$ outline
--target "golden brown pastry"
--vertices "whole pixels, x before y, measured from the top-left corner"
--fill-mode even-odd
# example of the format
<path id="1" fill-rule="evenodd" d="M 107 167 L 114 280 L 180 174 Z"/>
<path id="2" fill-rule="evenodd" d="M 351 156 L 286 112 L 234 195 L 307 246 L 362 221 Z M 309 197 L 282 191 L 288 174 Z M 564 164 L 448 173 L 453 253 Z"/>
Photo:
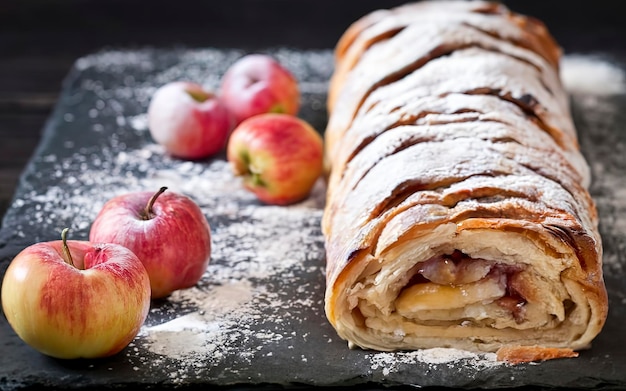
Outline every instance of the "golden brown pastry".
<path id="1" fill-rule="evenodd" d="M 366 15 L 348 28 L 336 46 L 336 67 L 329 88 L 329 120 L 325 135 L 328 178 L 327 202 L 322 223 L 327 256 L 326 315 L 339 335 L 353 346 L 384 351 L 438 347 L 452 347 L 478 351 L 499 351 L 501 358 L 513 362 L 574 356 L 573 351 L 586 348 L 601 330 L 606 319 L 608 302 L 602 274 L 602 249 L 595 206 L 588 191 L 589 167 L 580 151 L 566 93 L 559 79 L 560 48 L 541 21 L 513 12 L 501 4 L 483 1 L 443 1 L 421 1 Z"/>

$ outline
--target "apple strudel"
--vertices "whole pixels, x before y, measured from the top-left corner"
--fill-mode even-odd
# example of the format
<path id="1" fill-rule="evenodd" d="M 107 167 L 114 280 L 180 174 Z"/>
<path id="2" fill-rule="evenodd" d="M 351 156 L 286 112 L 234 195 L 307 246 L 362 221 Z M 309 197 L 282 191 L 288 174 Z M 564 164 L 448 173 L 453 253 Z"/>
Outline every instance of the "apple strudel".
<path id="1" fill-rule="evenodd" d="M 559 79 L 560 48 L 541 20 L 515 13 L 499 3 L 484 1 L 427 0 L 371 13 L 351 24 L 335 48 L 336 67 L 329 84 L 328 103 L 329 120 L 325 133 L 327 180 L 327 200 L 322 221 L 327 257 L 325 311 L 337 334 L 354 346 L 383 351 L 444 347 L 499 353 L 498 358 L 514 362 L 576 356 L 575 351 L 586 348 L 603 328 L 609 306 L 602 273 L 602 248 L 595 205 L 589 193 L 590 172 L 579 146 L 567 95 Z"/>

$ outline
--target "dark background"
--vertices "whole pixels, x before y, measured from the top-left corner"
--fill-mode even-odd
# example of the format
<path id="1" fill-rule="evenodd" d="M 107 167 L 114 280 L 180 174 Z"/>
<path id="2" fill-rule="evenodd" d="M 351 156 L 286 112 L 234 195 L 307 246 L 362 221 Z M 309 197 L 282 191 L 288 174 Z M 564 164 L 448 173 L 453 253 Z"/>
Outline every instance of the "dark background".
<path id="1" fill-rule="evenodd" d="M 0 4 L 0 219 L 10 204 L 21 173 L 39 142 L 40 134 L 60 92 L 62 81 L 76 59 L 93 52 L 113 48 L 166 47 L 234 47 L 252 50 L 280 46 L 308 49 L 332 48 L 341 34 L 350 23 L 370 10 L 392 7 L 405 1 L 341 0 L 203 0 L 150 1 L 124 0 L 3 0 Z M 606 52 L 621 55 L 626 29 L 619 1 L 600 0 L 578 1 L 513 0 L 504 2 L 513 10 L 540 18 L 545 22 L 566 52 Z"/>
<path id="2" fill-rule="evenodd" d="M 167 47 L 261 49 L 271 47 L 291 47 L 305 49 L 331 49 L 350 23 L 371 10 L 391 7 L 406 2 L 399 0 L 229 0 L 224 1 L 208 0 L 145 1 L 121 0 L 0 0 L 0 219 L 10 204 L 21 174 L 39 142 L 41 134 L 61 91 L 63 81 L 75 61 L 79 58 L 97 51 L 115 48 Z M 513 10 L 537 17 L 544 21 L 566 53 L 579 52 L 587 54 L 595 52 L 614 55 L 624 64 L 626 26 L 621 9 L 624 3 L 617 0 L 575 1 L 511 0 L 503 2 Z M 622 237 L 613 232 L 611 247 L 616 252 Z M 609 333 L 619 333 L 621 322 L 613 322 L 608 329 Z M 619 301 L 621 291 L 611 294 Z M 41 368 L 39 361 L 32 368 Z"/>

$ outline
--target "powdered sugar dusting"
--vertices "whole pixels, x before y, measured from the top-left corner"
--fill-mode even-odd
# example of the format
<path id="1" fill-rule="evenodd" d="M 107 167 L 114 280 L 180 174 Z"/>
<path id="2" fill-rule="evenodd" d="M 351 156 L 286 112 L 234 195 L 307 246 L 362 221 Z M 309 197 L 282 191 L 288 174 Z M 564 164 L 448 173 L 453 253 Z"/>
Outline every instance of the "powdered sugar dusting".
<path id="1" fill-rule="evenodd" d="M 471 365 L 477 369 L 483 369 L 500 365 L 505 365 L 501 362 L 497 361 L 495 353 L 476 353 L 458 349 L 450 348 L 432 348 L 406 352 L 385 353 L 384 352 L 367 355 L 371 361 L 371 370 L 382 370 L 383 375 L 388 375 L 399 370 L 403 365 L 411 365 L 419 362 L 424 363 L 428 363 L 435 367 L 438 364 L 447 364 L 451 366 L 460 363 Z"/>
<path id="2" fill-rule="evenodd" d="M 561 64 L 561 78 L 565 87 L 570 93 L 579 95 L 582 94 L 600 96 L 623 94 L 626 90 L 626 81 L 624 70 L 614 63 L 599 56 L 594 56 L 578 54 L 571 54 L 563 57 Z"/>

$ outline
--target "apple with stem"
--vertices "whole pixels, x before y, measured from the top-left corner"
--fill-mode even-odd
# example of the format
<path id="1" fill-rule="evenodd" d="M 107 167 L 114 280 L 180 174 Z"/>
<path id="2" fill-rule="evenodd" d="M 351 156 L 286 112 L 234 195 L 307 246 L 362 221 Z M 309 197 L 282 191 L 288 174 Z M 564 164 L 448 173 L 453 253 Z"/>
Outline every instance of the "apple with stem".
<path id="1" fill-rule="evenodd" d="M 189 160 L 195 160 L 209 157 L 223 150 L 234 124 L 231 115 L 216 94 L 206 90 L 200 84 L 184 81 L 174 81 L 166 84 L 157 89 L 150 102 L 147 113 L 148 127 L 153 140 L 163 146 L 168 153 L 176 157 Z"/>
<path id="2" fill-rule="evenodd" d="M 150 278 L 152 298 L 162 298 L 170 295 L 173 291 L 194 286 L 201 278 L 209 264 L 211 252 L 211 233 L 209 224 L 199 206 L 190 198 L 182 194 L 170 191 L 166 193 L 167 187 L 162 187 L 156 192 L 145 191 L 131 192 L 113 197 L 105 203 L 93 222 L 89 234 L 90 241 L 115 243 L 125 246 L 135 253 L 144 265 Z"/>
<path id="3" fill-rule="evenodd" d="M 115 244 L 67 240 L 67 228 L 62 231 L 62 240 L 36 243 L 24 249 L 13 258 L 4 275 L 2 287 L 2 308 L 9 323 L 20 338 L 33 348 L 49 356 L 65 359 L 84 358 L 100 358 L 114 355 L 126 347 L 137 335 L 147 316 L 150 305 L 150 285 L 147 271 L 134 253 L 125 247 Z"/>
<path id="4" fill-rule="evenodd" d="M 227 146 L 227 158 L 235 175 L 243 178 L 244 187 L 255 194 L 263 203 L 281 205 L 293 204 L 306 198 L 321 175 L 323 167 L 323 141 L 321 135 L 307 122 L 293 115 L 268 113 L 254 116 L 242 122 L 232 133 Z"/>
<path id="5" fill-rule="evenodd" d="M 231 113 L 235 120 L 234 127 L 244 120 L 258 114 L 269 113 L 281 113 L 296 115 L 300 107 L 300 92 L 297 80 L 293 74 L 275 58 L 269 55 L 257 53 L 259 54 L 247 54 L 236 61 L 230 66 L 222 77 L 220 89 L 220 98 Z"/>

